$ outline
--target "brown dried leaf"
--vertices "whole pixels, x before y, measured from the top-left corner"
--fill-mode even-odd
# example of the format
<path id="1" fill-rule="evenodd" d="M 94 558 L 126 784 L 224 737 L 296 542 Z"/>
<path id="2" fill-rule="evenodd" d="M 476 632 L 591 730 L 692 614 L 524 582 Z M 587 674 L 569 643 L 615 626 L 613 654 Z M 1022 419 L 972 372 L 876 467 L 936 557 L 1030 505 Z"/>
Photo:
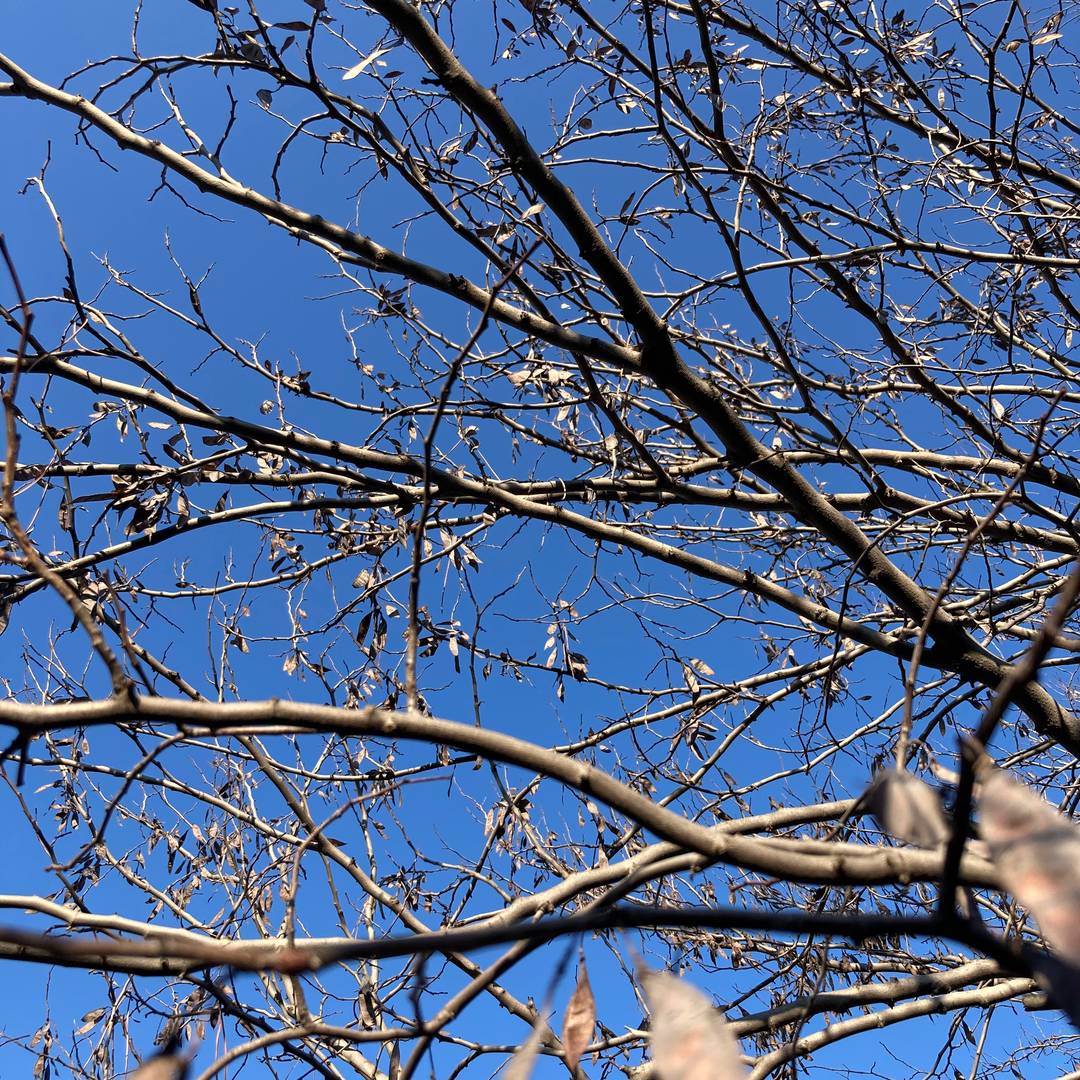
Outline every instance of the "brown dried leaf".
<path id="1" fill-rule="evenodd" d="M 538 1015 L 537 1020 L 527 1040 L 518 1049 L 508 1063 L 502 1073 L 502 1080 L 529 1080 L 535 1064 L 547 1027 L 546 1021 L 542 1015 Z"/>
<path id="2" fill-rule="evenodd" d="M 1053 1004 L 1062 1009 L 1075 1027 L 1080 1028 L 1080 969 L 1059 959 L 1051 951 L 1038 949 L 1026 950 L 1037 982 L 1048 994 Z"/>
<path id="3" fill-rule="evenodd" d="M 564 1017 L 562 1036 L 564 1047 L 566 1064 L 571 1071 L 576 1070 L 582 1054 L 592 1039 L 596 1022 L 596 1013 L 595 1000 L 589 981 L 584 956 L 579 963 L 577 984 L 568 1004 Z"/>
<path id="4" fill-rule="evenodd" d="M 908 772 L 895 769 L 884 769 L 876 774 L 867 792 L 867 806 L 883 830 L 895 837 L 918 847 L 932 849 L 945 844 L 949 836 L 949 830 L 936 792 L 926 784 Z"/>
<path id="5" fill-rule="evenodd" d="M 660 1076 L 665 1080 L 743 1080 L 747 1074 L 741 1062 L 740 1046 L 719 1011 L 705 995 L 688 983 L 666 972 L 645 971 L 641 977 L 651 1011 L 650 1041 L 653 1061 Z"/>
<path id="6" fill-rule="evenodd" d="M 188 1073 L 190 1063 L 186 1057 L 171 1053 L 152 1057 L 131 1074 L 130 1080 L 184 1080 Z"/>
<path id="7" fill-rule="evenodd" d="M 1042 798 L 1002 770 L 990 769 L 983 774 L 977 802 L 982 835 L 1003 884 L 1034 917 L 1043 936 L 1060 957 L 1072 964 L 1080 964 L 1080 829 Z"/>

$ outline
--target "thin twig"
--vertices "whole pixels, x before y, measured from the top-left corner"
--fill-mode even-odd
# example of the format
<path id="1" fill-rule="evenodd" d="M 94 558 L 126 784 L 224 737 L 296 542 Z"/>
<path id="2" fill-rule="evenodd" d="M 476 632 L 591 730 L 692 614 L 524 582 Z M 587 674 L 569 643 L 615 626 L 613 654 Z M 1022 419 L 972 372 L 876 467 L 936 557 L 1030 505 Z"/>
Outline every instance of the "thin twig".
<path id="1" fill-rule="evenodd" d="M 106 640 L 91 610 L 68 581 L 54 570 L 41 555 L 19 520 L 15 506 L 14 491 L 19 447 L 17 393 L 21 373 L 25 360 L 33 316 L 4 237 L 0 233 L 0 252 L 13 284 L 22 316 L 19 342 L 10 377 L 0 397 L 3 406 L 6 446 L 2 487 L 0 491 L 0 517 L 21 553 L 20 561 L 28 570 L 51 586 L 69 607 L 75 619 L 85 630 L 94 649 L 108 670 L 114 695 L 128 694 L 133 685 L 113 649 Z"/>
<path id="2" fill-rule="evenodd" d="M 468 355 L 488 326 L 498 294 L 528 260 L 540 245 L 541 241 L 537 241 L 524 252 L 490 289 L 479 322 L 453 360 L 439 396 L 430 427 L 423 443 L 422 470 L 422 495 L 419 514 L 416 521 L 409 586 L 407 637 L 405 663 L 405 686 L 407 706 L 410 710 L 416 710 L 418 705 L 416 670 L 419 635 L 419 601 L 424 542 L 434 494 L 431 481 L 434 442 L 453 387 Z"/>

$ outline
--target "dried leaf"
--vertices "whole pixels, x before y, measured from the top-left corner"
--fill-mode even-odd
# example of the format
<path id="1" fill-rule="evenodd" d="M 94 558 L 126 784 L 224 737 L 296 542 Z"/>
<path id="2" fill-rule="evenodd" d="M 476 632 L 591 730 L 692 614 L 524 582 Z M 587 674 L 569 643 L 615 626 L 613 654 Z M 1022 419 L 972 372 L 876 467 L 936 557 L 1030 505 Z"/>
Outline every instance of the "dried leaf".
<path id="1" fill-rule="evenodd" d="M 354 79 L 379 58 L 391 51 L 389 48 L 381 48 L 373 51 L 351 68 L 342 76 L 342 80 L 346 81 Z"/>
<path id="2" fill-rule="evenodd" d="M 884 831 L 901 840 L 919 847 L 933 849 L 947 842 L 949 831 L 938 796 L 932 788 L 908 772 L 895 769 L 878 771 L 867 792 L 867 806 Z"/>
<path id="3" fill-rule="evenodd" d="M 562 1039 L 564 1046 L 566 1064 L 571 1071 L 576 1070 L 582 1054 L 592 1040 L 596 1022 L 596 1009 L 594 996 L 589 981 L 584 956 L 579 963 L 577 983 L 566 1009 L 563 1022 Z"/>
<path id="4" fill-rule="evenodd" d="M 655 1067 L 663 1080 L 743 1080 L 747 1074 L 741 1062 L 741 1051 L 738 1043 L 721 1014 L 707 997 L 690 984 L 666 972 L 645 971 L 640 977 L 651 1009 L 650 1044 Z"/>
<path id="5" fill-rule="evenodd" d="M 180 1030 L 174 1030 L 166 1039 L 160 1052 L 146 1060 L 130 1075 L 129 1080 L 183 1080 L 188 1075 L 190 1063 L 189 1057 L 178 1052 L 180 1040 Z"/>
<path id="6" fill-rule="evenodd" d="M 695 703 L 700 694 L 700 682 L 692 667 L 686 664 L 682 664 L 682 670 L 686 685 L 691 695 L 691 698 Z"/>
<path id="7" fill-rule="evenodd" d="M 1062 13 L 1059 11 L 1051 15 L 1037 33 L 1040 35 L 1051 33 L 1057 30 L 1062 20 Z"/>
<path id="8" fill-rule="evenodd" d="M 527 1040 L 519 1047 L 502 1072 L 502 1080 L 529 1080 L 547 1028 L 546 1020 L 542 1015 L 538 1015 L 537 1019 Z"/>
<path id="9" fill-rule="evenodd" d="M 1073 965 L 1058 959 L 1053 953 L 1045 949 L 1024 949 L 1037 981 L 1051 999 L 1068 1017 L 1075 1027 L 1080 1028 L 1080 969 Z"/>
<path id="10" fill-rule="evenodd" d="M 160 1055 L 152 1058 L 142 1065 L 131 1075 L 130 1080 L 184 1080 L 188 1073 L 189 1064 L 186 1058 L 176 1055 Z"/>
<path id="11" fill-rule="evenodd" d="M 1043 936 L 1061 958 L 1073 964 L 1080 964 L 1080 829 L 1042 798 L 1002 770 L 990 769 L 983 774 L 977 803 L 980 816 L 980 829 L 1003 884 L 1034 917 Z"/>

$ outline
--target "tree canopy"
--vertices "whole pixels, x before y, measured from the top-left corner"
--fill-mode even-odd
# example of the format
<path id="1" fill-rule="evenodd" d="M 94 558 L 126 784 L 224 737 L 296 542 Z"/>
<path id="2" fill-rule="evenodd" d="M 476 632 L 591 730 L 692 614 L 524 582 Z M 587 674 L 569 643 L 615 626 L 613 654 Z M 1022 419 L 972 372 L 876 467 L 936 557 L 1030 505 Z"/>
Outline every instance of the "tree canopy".
<path id="1" fill-rule="evenodd" d="M 4 1007 L 0 1067 L 20 1076 L 173 1077 L 590 1077 L 1029 1076 L 1080 1069 L 1074 1031 L 1080 916 L 1077 806 L 1079 529 L 1080 130 L 1070 9 L 997 0 L 927 5 L 759 0 L 175 0 L 77 12 L 45 0 L 14 20 L 0 60 L 0 114 L 11 131 L 2 168 L 3 474 L 0 496 L 0 706 L 8 844 L 0 916 L 0 961 L 20 1000 Z"/>

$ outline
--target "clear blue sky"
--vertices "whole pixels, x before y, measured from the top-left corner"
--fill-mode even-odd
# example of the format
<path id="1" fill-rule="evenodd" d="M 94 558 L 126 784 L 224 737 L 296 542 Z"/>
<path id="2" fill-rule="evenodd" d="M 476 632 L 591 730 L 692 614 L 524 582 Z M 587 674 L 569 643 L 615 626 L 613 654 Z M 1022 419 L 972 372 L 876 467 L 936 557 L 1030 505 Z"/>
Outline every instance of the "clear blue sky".
<path id="1" fill-rule="evenodd" d="M 213 306 L 217 328 L 236 339 L 267 334 L 265 348 L 286 363 L 293 354 L 332 389 L 334 377 L 347 378 L 347 342 L 341 326 L 343 308 L 325 258 L 243 211 L 229 210 L 225 221 L 199 216 L 166 191 L 149 200 L 159 178 L 151 165 L 101 144 L 101 153 L 116 169 L 96 163 L 88 147 L 76 144 L 72 119 L 31 102 L 0 99 L 7 151 L 0 158 L 0 222 L 29 293 L 58 293 L 64 270 L 46 207 L 37 191 L 24 185 L 51 154 L 47 181 L 81 274 L 86 282 L 105 282 L 99 258 L 135 272 L 147 289 L 170 288 L 178 302 L 185 293 L 168 258 L 164 239 L 190 272 L 214 269 L 203 302 Z M 83 61 L 127 49 L 131 6 L 42 0 L 6 10 L 2 49 L 40 78 L 57 81 Z M 86 998 L 98 1005 L 98 978 L 25 966 L 7 969 L 4 1029 L 12 1034 L 36 1028 L 51 980 L 50 1018 L 66 1037 L 79 1026 Z M 578 734 L 607 700 L 587 687 L 570 686 L 565 704 L 557 701 L 549 683 L 540 681 L 529 699 L 495 681 L 486 692 L 489 715 L 501 714 L 507 729 L 545 743 Z M 299 151 L 285 173 L 288 201 L 347 223 L 360 180 L 311 148 Z M 859 1037 L 818 1058 L 812 1074 L 826 1076 L 834 1065 L 889 1078 L 920 1032 L 933 1041 L 950 1021 L 946 1018 Z M 180 3 L 145 5 L 141 31 L 146 52 L 209 49 L 205 16 L 193 7 Z M 410 814 L 405 821 L 418 843 L 427 835 L 452 842 L 470 823 L 453 815 L 469 795 L 490 800 L 493 786 L 486 775 L 464 777 L 455 792 L 433 784 L 431 802 L 437 813 Z M 643 657 L 615 615 L 596 607 L 590 662 L 629 683 L 642 678 Z M 568 595 L 587 587 L 590 568 L 565 538 L 549 533 L 528 567 L 539 586 Z M 259 389 L 236 368 L 213 359 L 191 379 L 217 408 L 258 419 Z M 257 649 L 235 661 L 248 692 L 320 697 L 317 682 L 297 683 L 282 671 L 280 658 Z M 25 827 L 10 833 L 0 891 L 27 892 L 52 887 L 39 871 L 42 856 Z M 266 175 L 269 118 L 248 108 L 231 150 L 230 166 L 260 179 Z M 439 713 L 457 719 L 471 719 L 471 688 L 444 656 L 432 676 Z M 404 243 L 396 208 L 375 190 L 361 202 L 361 229 L 392 247 Z M 163 561 L 188 559 L 195 574 L 220 564 L 233 532 L 197 538 L 155 556 Z M 184 379 L 202 363 L 192 337 L 152 334 L 154 360 Z M 515 973 L 510 986 L 539 1000 L 559 952 L 550 948 Z M 611 1000 L 615 984 L 598 949 L 594 977 L 608 1024 L 630 1023 L 633 1005 Z M 59 607 L 43 599 L 9 631 L 4 643 L 65 622 Z M 507 87 L 506 98 L 526 125 L 547 126 L 549 106 L 530 88 Z M 206 647 L 191 627 L 154 632 L 159 644 L 181 653 Z M 507 642 L 540 652 L 544 628 L 532 623 L 504 626 Z M 192 116 L 214 130 L 221 98 L 192 90 Z M 728 770 L 761 770 L 772 749 L 749 746 L 732 755 Z M 520 565 L 523 556 L 507 532 L 507 551 L 485 548 L 484 560 L 499 560 L 502 580 Z M 27 1055 L 0 1044 L 0 1076 L 30 1075 Z M 752 647 L 735 645 L 725 654 L 706 657 L 715 668 L 746 666 Z M 547 797 L 542 809 L 552 821 L 579 813 L 576 799 Z M 706 612 L 681 616 L 686 633 L 706 632 L 713 619 Z M 131 453 L 113 435 L 102 432 L 93 453 Z M 467 268 L 465 251 L 448 244 L 435 262 Z M 1002 1018 L 992 1028 L 996 1048 L 1005 1048 L 1017 1029 Z M 298 2 L 267 5 L 270 17 L 297 17 Z M 441 300 L 423 297 L 435 322 L 453 314 Z M 133 761 L 134 748 L 117 738 L 115 764 Z M 481 1032 L 495 1014 L 478 1002 L 474 1030 Z M 457 18 L 458 39 L 466 56 L 471 43 L 467 21 Z M 420 223 L 407 242 L 422 251 L 429 226 Z M 40 806 L 45 825 L 50 792 L 30 793 L 23 794 Z M 658 576 L 649 583 L 677 594 L 679 581 Z M 244 1071 L 249 1078 L 272 1075 L 252 1060 Z M 474 17 L 487 28 L 491 9 L 477 3 Z M 158 1024 L 150 1017 L 138 1038 L 144 1046 Z M 326 410 L 338 438 L 348 439 L 348 429 Z M 317 893 L 311 892 L 310 926 L 317 932 Z M 316 428 L 322 419 L 314 405 L 302 418 Z M 584 168 L 575 179 L 587 196 L 591 178 Z M 11 795 L 0 790 L 4 812 L 14 814 Z M 563 1068 L 550 1062 L 537 1075 L 556 1076 Z M 506 1042 L 519 1041 L 525 1032 L 507 1030 Z M 783 287 L 765 299 L 786 303 Z M 866 693 L 881 696 L 871 677 Z M 838 795 L 847 781 L 841 762 Z M 211 205 L 185 191 L 197 207 Z M 726 988 L 705 986 L 722 999 Z M 1057 1073 L 1030 1073 L 1031 1080 Z M 843 720 L 851 728 L 863 717 Z"/>

